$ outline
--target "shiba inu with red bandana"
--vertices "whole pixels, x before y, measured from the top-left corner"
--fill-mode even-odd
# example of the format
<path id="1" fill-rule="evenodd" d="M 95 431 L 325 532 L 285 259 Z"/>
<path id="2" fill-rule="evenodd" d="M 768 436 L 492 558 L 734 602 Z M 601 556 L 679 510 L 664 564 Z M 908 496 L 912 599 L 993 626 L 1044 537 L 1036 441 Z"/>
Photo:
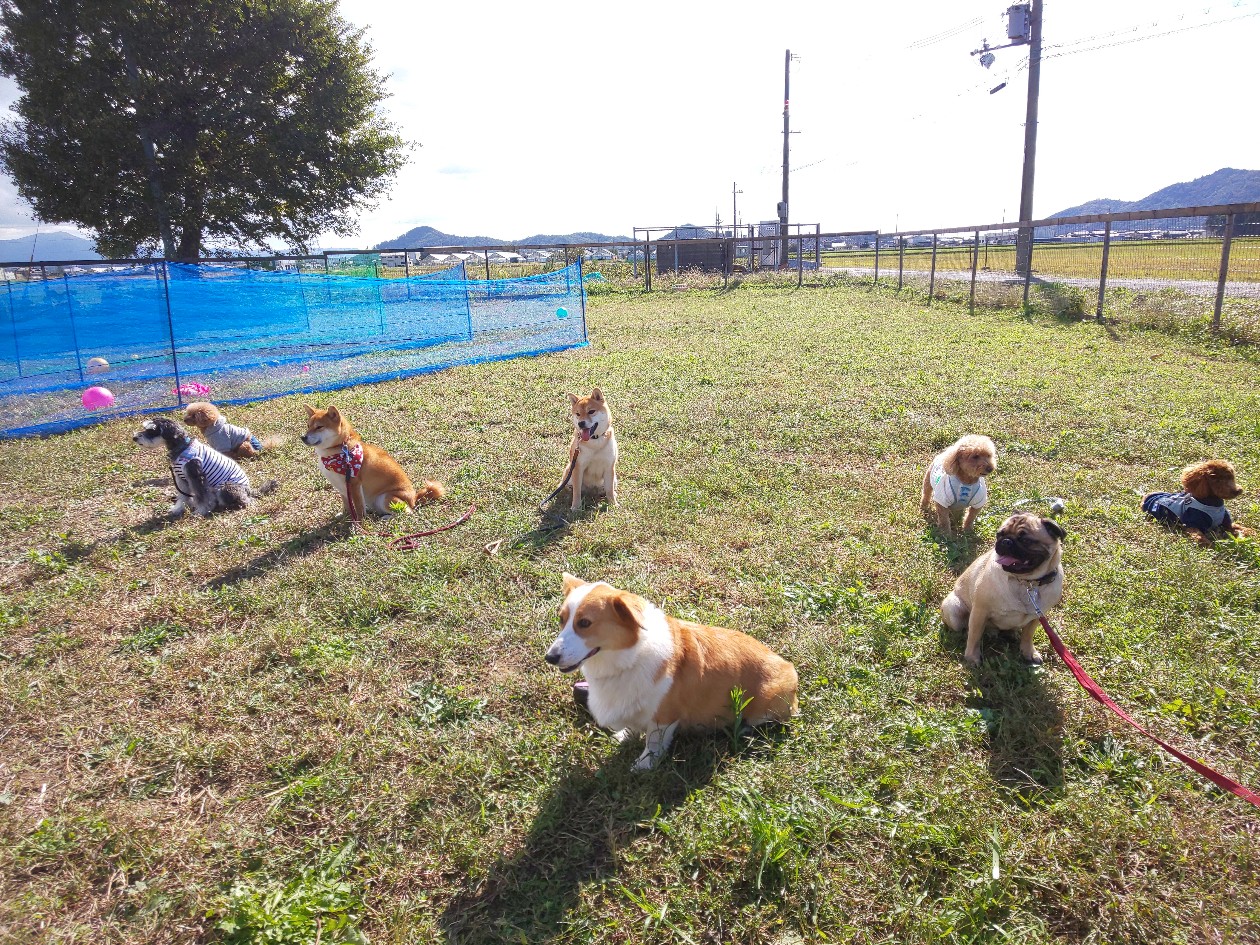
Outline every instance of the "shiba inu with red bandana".
<path id="1" fill-rule="evenodd" d="M 618 449 L 608 406 L 600 389 L 596 387 L 589 396 L 583 397 L 567 394 L 575 430 L 569 449 L 572 495 L 571 510 L 581 509 L 584 488 L 601 488 L 611 505 L 617 506 L 617 480 L 615 466 L 618 456 Z"/>
<path id="2" fill-rule="evenodd" d="M 387 516 L 395 503 L 402 503 L 410 514 L 416 503 L 437 500 L 445 494 L 444 488 L 437 481 L 424 481 L 418 491 L 398 462 L 383 449 L 364 442 L 358 433 L 334 405 L 322 410 L 307 405 L 308 429 L 300 438 L 304 444 L 315 448 L 321 471 L 345 502 L 347 491 L 347 472 L 355 485 L 353 500 L 358 516 L 369 510 Z"/>

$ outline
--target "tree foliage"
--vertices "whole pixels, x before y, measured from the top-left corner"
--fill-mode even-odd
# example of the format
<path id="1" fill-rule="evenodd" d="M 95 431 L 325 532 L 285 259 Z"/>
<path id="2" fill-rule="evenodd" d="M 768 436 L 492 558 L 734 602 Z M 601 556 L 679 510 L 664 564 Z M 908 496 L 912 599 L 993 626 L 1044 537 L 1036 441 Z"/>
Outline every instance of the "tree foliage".
<path id="1" fill-rule="evenodd" d="M 301 250 L 320 232 L 353 233 L 358 212 L 383 195 L 405 162 L 408 146 L 380 113 L 385 78 L 371 67 L 371 50 L 363 34 L 340 17 L 332 0 L 0 0 L 0 71 L 16 80 L 22 93 L 14 108 L 18 116 L 0 127 L 0 162 L 42 220 L 73 222 L 95 233 L 98 250 L 107 256 L 125 256 L 160 247 L 172 258 L 194 259 L 207 247 L 262 248 L 277 239 Z"/>

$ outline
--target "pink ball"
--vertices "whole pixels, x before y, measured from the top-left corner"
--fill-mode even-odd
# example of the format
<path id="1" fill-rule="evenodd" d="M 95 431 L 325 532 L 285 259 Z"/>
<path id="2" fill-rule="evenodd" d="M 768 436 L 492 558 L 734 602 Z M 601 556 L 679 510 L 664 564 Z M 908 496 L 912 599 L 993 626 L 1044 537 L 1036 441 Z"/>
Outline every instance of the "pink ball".
<path id="1" fill-rule="evenodd" d="M 90 410 L 102 409 L 112 406 L 115 401 L 115 397 L 109 389 L 99 386 L 93 386 L 85 390 L 81 396 L 81 401 L 84 407 Z"/>

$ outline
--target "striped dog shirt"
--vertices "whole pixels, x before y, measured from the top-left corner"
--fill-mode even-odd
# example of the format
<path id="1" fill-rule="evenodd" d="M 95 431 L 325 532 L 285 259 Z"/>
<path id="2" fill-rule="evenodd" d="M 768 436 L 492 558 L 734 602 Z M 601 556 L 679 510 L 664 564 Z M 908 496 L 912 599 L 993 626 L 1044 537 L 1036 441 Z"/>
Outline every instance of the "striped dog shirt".
<path id="1" fill-rule="evenodd" d="M 182 493 L 187 494 L 191 491 L 185 468 L 189 462 L 196 460 L 200 461 L 207 485 L 214 489 L 219 489 L 226 485 L 234 484 L 249 490 L 250 486 L 248 477 L 242 467 L 232 459 L 214 450 L 198 440 L 192 440 L 189 445 L 171 464 L 176 483 Z"/>

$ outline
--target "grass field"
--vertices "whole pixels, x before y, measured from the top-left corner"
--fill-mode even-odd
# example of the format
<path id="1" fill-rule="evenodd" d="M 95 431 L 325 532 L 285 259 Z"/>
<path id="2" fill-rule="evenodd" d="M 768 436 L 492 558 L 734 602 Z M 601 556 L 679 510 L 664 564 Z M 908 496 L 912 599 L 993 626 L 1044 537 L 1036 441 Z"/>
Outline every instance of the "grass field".
<path id="1" fill-rule="evenodd" d="M 1249 784 L 1260 785 L 1260 546 L 1247 540 L 1204 549 L 1143 519 L 1137 492 L 1172 485 L 1182 464 L 1208 456 L 1231 457 L 1249 494 L 1231 504 L 1236 520 L 1260 527 L 1260 383 L 1248 351 L 1175 342 L 1160 334 L 941 306 L 930 320 L 917 300 L 845 288 L 607 295 L 590 300 L 591 348 L 350 390 L 334 397 L 371 440 L 387 443 L 413 474 L 442 478 L 452 495 L 410 526 L 440 524 L 477 502 L 473 521 L 406 554 L 341 530 L 337 502 L 299 442 L 300 397 L 234 409 L 230 419 L 286 441 L 249 470 L 282 484 L 252 512 L 166 525 L 162 460 L 133 449 L 127 422 L 1 446 L 0 517 L 0 942 L 250 942 L 1131 943 L 1260 942 L 1260 838 L 1255 810 L 1204 783 L 1091 702 L 1057 661 L 1026 669 L 1011 642 L 991 639 L 980 671 L 962 665 L 960 639 L 942 631 L 934 607 L 1018 498 L 1065 495 L 1067 598 L 1055 618 L 1086 668 L 1145 724 Z M 562 570 L 645 593 L 679 615 L 741 628 L 797 663 L 803 714 L 780 734 L 683 736 L 656 773 L 631 775 L 637 745 L 617 746 L 572 705 L 568 682 L 541 660 L 555 632 Z M 582 513 L 567 528 L 489 557 L 482 545 L 538 525 L 534 505 L 559 479 L 567 436 L 563 393 L 600 384 L 611 399 L 622 449 L 622 507 Z M 993 435 L 1002 456 L 975 539 L 939 540 L 916 509 L 922 471 L 932 453 L 969 430 Z"/>
<path id="2" fill-rule="evenodd" d="M 1221 241 L 1217 239 L 1178 239 L 1174 240 L 1114 240 L 1109 251 L 1108 279 L 1128 278 L 1215 281 L 1219 275 Z M 1059 277 L 1097 279 L 1101 269 L 1102 243 L 1037 243 L 1034 252 L 1033 273 L 1044 278 Z M 1235 239 L 1231 246 L 1230 281 L 1260 282 L 1260 238 Z M 982 237 L 978 266 L 996 271 L 1013 271 L 1015 267 L 1015 249 L 1013 245 L 985 246 Z M 937 270 L 970 271 L 972 247 L 968 246 L 937 247 Z M 874 250 L 827 253 L 823 254 L 823 266 L 874 268 Z M 931 248 L 907 247 L 904 256 L 904 270 L 927 273 L 931 267 Z M 880 250 L 880 269 L 895 278 L 898 267 L 897 249 Z"/>

